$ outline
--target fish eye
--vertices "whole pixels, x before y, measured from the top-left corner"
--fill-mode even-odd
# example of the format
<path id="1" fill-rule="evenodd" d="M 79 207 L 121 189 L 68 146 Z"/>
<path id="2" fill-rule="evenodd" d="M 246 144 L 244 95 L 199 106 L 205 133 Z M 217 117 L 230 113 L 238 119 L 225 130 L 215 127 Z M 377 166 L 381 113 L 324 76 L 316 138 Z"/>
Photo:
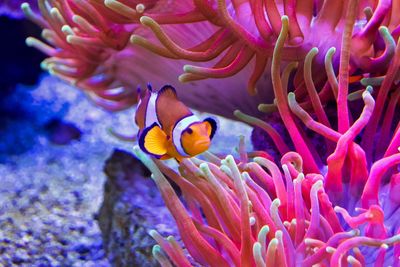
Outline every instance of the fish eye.
<path id="1" fill-rule="evenodd" d="M 188 134 L 192 134 L 193 132 L 194 131 L 190 128 L 186 129 L 186 131 Z"/>

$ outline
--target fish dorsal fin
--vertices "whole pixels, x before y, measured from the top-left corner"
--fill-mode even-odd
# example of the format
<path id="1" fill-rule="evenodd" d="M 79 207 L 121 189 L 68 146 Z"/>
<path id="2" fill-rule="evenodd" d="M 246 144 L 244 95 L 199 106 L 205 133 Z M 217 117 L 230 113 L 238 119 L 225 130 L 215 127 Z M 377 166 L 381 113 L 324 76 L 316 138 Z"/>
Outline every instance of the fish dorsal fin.
<path id="1" fill-rule="evenodd" d="M 177 99 L 177 94 L 175 88 L 170 85 L 167 85 L 163 86 L 159 91 L 158 89 L 157 93 L 160 97 L 161 95 L 171 97 Z"/>
<path id="2" fill-rule="evenodd" d="M 140 147 L 144 152 L 159 158 L 163 156 L 167 153 L 167 136 L 157 123 L 153 123 L 152 125 L 144 129 L 140 135 L 139 140 L 139 145 Z"/>
<path id="3" fill-rule="evenodd" d="M 171 135 L 172 129 L 176 123 L 178 121 L 187 116 L 193 115 L 192 113 L 185 104 L 178 100 L 177 94 L 174 88 L 170 85 L 166 85 L 157 92 L 158 96 L 157 103 L 157 114 L 160 124 L 162 128 L 167 134 Z"/>

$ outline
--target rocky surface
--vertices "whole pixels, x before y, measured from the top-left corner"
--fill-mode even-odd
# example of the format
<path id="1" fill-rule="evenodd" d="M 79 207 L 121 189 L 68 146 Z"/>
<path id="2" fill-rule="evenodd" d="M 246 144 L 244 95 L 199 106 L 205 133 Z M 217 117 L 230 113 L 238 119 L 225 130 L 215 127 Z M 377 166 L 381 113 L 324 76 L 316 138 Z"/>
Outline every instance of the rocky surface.
<path id="1" fill-rule="evenodd" d="M 20 161 L 15 161 L 6 165 L 0 165 L 1 182 L 0 193 L 0 266 L 110 266 L 102 248 L 102 239 L 94 216 L 101 201 L 101 187 L 103 179 L 101 175 L 101 165 L 91 159 L 82 157 L 81 153 L 65 153 L 62 148 L 55 148 L 40 155 L 35 153 L 19 157 Z M 102 155 L 98 151 L 91 157 L 98 158 Z M 79 161 L 86 160 L 86 164 Z"/>
<path id="2" fill-rule="evenodd" d="M 109 157 L 115 147 L 122 149 L 129 150 L 133 144 L 119 141 L 109 133 L 109 127 L 125 134 L 133 134 L 132 122 L 133 110 L 117 114 L 111 114 L 95 107 L 78 91 L 52 77 L 45 76 L 37 89 L 33 90 L 22 86 L 16 89 L 17 95 L 9 97 L 19 99 L 19 105 L 9 105 L 7 114 L 13 116 L 3 117 L 7 125 L 0 134 L 0 199 L 0 266 L 92 266 L 107 267 L 111 265 L 103 248 L 102 236 L 96 218 L 98 211 L 103 199 L 103 186 L 105 179 L 103 168 L 105 160 Z M 77 129 L 72 131 L 81 133 L 78 138 L 65 138 L 65 130 L 60 137 L 60 128 L 46 129 L 49 123 L 55 119 L 63 121 Z M 55 144 L 58 139 L 63 141 Z"/>
<path id="3" fill-rule="evenodd" d="M 171 216 L 165 208 L 160 195 L 149 177 L 150 173 L 134 156 L 126 152 L 119 150 L 115 150 L 111 157 L 107 161 L 104 168 L 107 178 L 104 187 L 104 200 L 98 216 L 99 224 L 103 237 L 104 247 L 108 254 L 111 263 L 115 266 L 157 266 L 156 261 L 152 258 L 151 251 L 155 242 L 147 233 L 152 229 L 156 229 L 167 235 L 176 233 L 176 229 L 167 227 L 163 222 L 169 222 L 172 220 Z"/>

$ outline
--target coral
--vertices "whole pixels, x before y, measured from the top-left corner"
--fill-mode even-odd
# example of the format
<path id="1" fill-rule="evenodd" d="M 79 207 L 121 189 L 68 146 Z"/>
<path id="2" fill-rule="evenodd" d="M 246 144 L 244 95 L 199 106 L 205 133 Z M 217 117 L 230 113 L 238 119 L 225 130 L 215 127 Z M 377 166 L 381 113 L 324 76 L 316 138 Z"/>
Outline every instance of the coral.
<path id="1" fill-rule="evenodd" d="M 183 241 L 190 254 L 199 264 L 213 266 L 310 266 L 317 264 L 324 266 L 345 266 L 349 263 L 353 266 L 399 266 L 400 246 L 399 201 L 400 127 L 396 117 L 399 91 L 396 78 L 399 69 L 400 41 L 396 46 L 387 71 L 383 78 L 365 87 L 359 84 L 355 93 L 349 93 L 348 75 L 350 58 L 350 40 L 345 33 L 342 40 L 341 61 L 338 78 L 331 76 L 330 84 L 337 84 L 336 101 L 337 127 L 331 126 L 333 117 L 327 116 L 312 80 L 308 81 L 307 89 L 312 102 L 308 112 L 298 101 L 296 89 L 288 90 L 288 75 L 296 66 L 292 63 L 288 64 L 281 74 L 280 68 L 284 45 L 290 29 L 287 16 L 283 16 L 281 29 L 273 53 L 271 72 L 276 101 L 276 106 L 285 127 L 290 144 L 269 124 L 238 111 L 234 114 L 241 119 L 266 131 L 275 144 L 281 159 L 279 164 L 271 160 L 272 156 L 265 153 L 246 153 L 243 144 L 239 144 L 239 158 L 235 159 L 230 155 L 223 159 L 207 152 L 205 160 L 194 158 L 180 162 L 178 173 L 156 160 L 150 159 L 136 147 L 133 151 L 153 173 L 152 177 L 162 194 L 165 202 L 175 219 Z M 160 245 L 153 247 L 153 254 L 163 266 L 170 266 L 170 261 L 179 266 L 191 266 L 172 236 L 165 239 L 153 230 L 151 234 Z M 316 145 L 306 136 L 310 130 L 322 136 L 327 148 L 325 153 L 316 150 Z M 182 191 L 184 202 L 179 199 L 165 176 L 169 177 Z M 348 108 L 362 99 L 362 108 L 353 113 Z M 310 60 L 317 51 L 313 47 L 306 56 L 305 64 L 311 64 Z M 353 25 L 347 24 L 345 32 Z M 328 65 L 332 62 L 328 53 Z"/>
<path id="2" fill-rule="evenodd" d="M 242 1 L 205 1 L 201 0 L 185 1 L 167 1 L 159 0 L 135 1 L 97 0 L 83 1 L 61 0 L 38 0 L 41 16 L 33 15 L 27 4 L 21 5 L 27 16 L 43 28 L 43 37 L 50 45 L 31 37 L 27 41 L 28 45 L 37 47 L 50 57 L 43 62 L 43 67 L 86 91 L 97 104 L 111 110 L 121 110 L 134 104 L 137 85 L 150 81 L 157 87 L 167 82 L 175 84 L 183 67 L 184 73 L 179 78 L 186 85 L 176 86 L 183 101 L 190 106 L 202 110 L 231 117 L 234 109 L 239 107 L 251 115 L 261 117 L 256 104 L 272 102 L 271 83 L 268 72 L 269 64 L 281 26 L 280 17 L 285 14 L 290 18 L 289 35 L 283 46 L 283 60 L 303 62 L 312 46 L 318 48 L 309 58 L 316 57 L 314 65 L 324 67 L 324 54 L 331 58 L 328 74 L 314 70 L 311 76 L 317 85 L 323 102 L 333 98 L 326 79 L 332 80 L 333 72 L 340 62 L 339 56 L 334 54 L 330 47 L 342 50 L 340 39 L 344 30 L 350 43 L 350 75 L 364 74 L 367 78 L 381 76 L 387 69 L 394 52 L 395 41 L 400 34 L 399 19 L 396 15 L 400 7 L 397 1 L 386 0 L 382 1 L 358 0 L 348 1 L 348 6 L 336 1 Z M 301 64 L 295 76 L 296 95 L 301 102 L 309 102 L 307 86 L 302 80 L 306 72 Z M 219 83 L 205 78 L 224 78 L 223 82 Z M 258 92 L 257 98 L 245 93 L 246 86 L 251 94 Z M 200 62 L 201 66 L 194 66 L 192 62 Z M 345 25 L 355 25 L 350 28 Z"/>

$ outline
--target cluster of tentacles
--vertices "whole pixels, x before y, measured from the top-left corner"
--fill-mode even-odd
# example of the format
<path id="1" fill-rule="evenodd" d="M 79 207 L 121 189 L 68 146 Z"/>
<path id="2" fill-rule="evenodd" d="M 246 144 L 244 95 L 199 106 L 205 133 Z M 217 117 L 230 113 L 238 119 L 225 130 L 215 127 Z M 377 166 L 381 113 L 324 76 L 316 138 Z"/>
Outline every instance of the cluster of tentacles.
<path id="1" fill-rule="evenodd" d="M 183 69 L 184 73 L 178 79 L 183 82 L 202 80 L 206 78 L 224 78 L 236 75 L 249 65 L 253 65 L 253 70 L 245 74 L 243 80 L 249 80 L 247 87 L 251 94 L 256 93 L 256 83 L 262 101 L 269 101 L 270 89 L 269 79 L 263 76 L 270 60 L 281 26 L 281 15 L 287 15 L 290 21 L 288 37 L 282 50 L 283 60 L 303 62 L 309 50 L 313 47 L 320 49 L 314 64 L 323 67 L 325 54 L 332 46 L 341 51 L 342 31 L 350 43 L 350 75 L 364 74 L 365 78 L 381 76 L 386 70 L 394 52 L 395 42 L 400 33 L 399 1 L 350 0 L 348 4 L 332 0 L 278 1 L 260 0 L 240 1 L 212 0 L 175 1 L 137 0 L 38 0 L 41 14 L 35 14 L 26 3 L 21 6 L 27 17 L 42 27 L 44 43 L 32 37 L 27 40 L 28 45 L 36 46 L 50 57 L 42 63 L 44 68 L 85 90 L 96 103 L 111 110 L 119 110 L 134 104 L 137 84 L 160 79 L 171 84 Z M 198 96 L 206 99 L 214 94 L 200 88 L 210 86 L 201 82 L 196 88 L 196 98 L 185 95 L 193 95 L 193 91 L 183 91 L 183 100 L 191 106 L 216 112 L 197 100 Z M 300 102 L 309 101 L 303 78 L 305 72 L 301 63 L 295 76 L 296 94 Z M 333 98 L 326 82 L 326 74 L 313 71 L 313 80 L 319 87 L 322 101 Z M 216 94 L 227 94 L 223 91 L 233 90 L 230 95 L 237 95 L 237 99 L 231 100 L 238 102 L 245 97 L 239 93 L 247 85 L 238 82 Z M 331 49 L 327 56 L 333 58 L 333 68 L 338 67 L 339 59 Z M 186 63 L 204 62 L 205 66 L 194 66 Z M 216 111 L 226 116 L 230 109 L 227 105 L 228 112 Z"/>
<path id="2" fill-rule="evenodd" d="M 273 160 L 274 156 L 264 152 L 245 153 L 242 139 L 239 148 L 239 158 L 228 156 L 224 159 L 207 152 L 204 160 L 194 158 L 180 162 L 178 173 L 158 161 L 151 160 L 136 147 L 135 153 L 153 173 L 153 177 L 168 207 L 175 219 L 184 245 L 195 261 L 203 265 L 216 266 L 312 266 L 316 264 L 323 266 L 398 266 L 400 254 L 400 225 L 397 219 L 400 211 L 400 121 L 394 114 L 399 111 L 398 107 L 400 92 L 396 78 L 399 70 L 400 58 L 400 41 L 397 45 L 386 75 L 353 94 L 348 94 L 348 70 L 348 62 L 341 61 L 338 79 L 331 77 L 332 88 L 336 88 L 337 131 L 331 125 L 332 118 L 326 115 L 316 89 L 309 84 L 308 93 L 312 101 L 312 112 L 307 112 L 296 100 L 296 92 L 287 93 L 288 76 L 297 64 L 289 63 L 281 75 L 281 55 L 289 30 L 288 18 L 283 16 L 281 31 L 274 50 L 271 71 L 277 108 L 293 145 L 287 143 L 275 129 L 266 123 L 237 111 L 236 115 L 250 124 L 262 127 L 273 140 L 281 157 L 280 168 Z M 153 230 L 150 234 L 159 242 L 152 252 L 163 266 L 170 266 L 171 262 L 178 266 L 192 266 L 174 237 L 163 238 Z M 320 157 L 316 145 L 306 135 L 310 130 L 322 136 L 326 142 L 327 152 Z M 363 107 L 357 115 L 349 113 L 347 108 L 357 102 L 363 101 Z M 180 187 L 185 205 L 176 194 L 164 174 Z M 312 48 L 306 57 L 311 59 L 316 50 Z M 351 43 L 343 38 L 343 47 L 348 48 Z M 344 48 L 341 53 L 342 58 L 346 52 Z M 307 129 L 300 127 L 302 122 Z"/>
<path id="3" fill-rule="evenodd" d="M 185 73 L 179 77 L 180 81 L 185 82 L 209 78 L 223 78 L 234 75 L 255 58 L 254 68 L 248 83 L 249 94 L 256 94 L 256 84 L 263 74 L 268 61 L 271 57 L 281 26 L 281 15 L 287 15 L 290 21 L 288 37 L 282 51 L 283 59 L 289 61 L 303 61 L 310 47 L 318 47 L 324 54 L 331 46 L 339 49 L 343 31 L 347 38 L 351 39 L 352 44 L 351 48 L 352 52 L 351 74 L 356 72 L 368 73 L 386 69 L 394 51 L 395 41 L 400 34 L 400 20 L 395 14 L 400 7 L 398 3 L 390 1 L 347 1 L 349 4 L 336 1 L 264 1 L 232 1 L 221 0 L 217 1 L 194 1 L 195 9 L 218 28 L 209 39 L 200 41 L 197 46 L 187 49 L 174 41 L 173 37 L 165 33 L 157 20 L 144 15 L 140 20 L 142 24 L 150 28 L 161 42 L 162 46 L 147 42 L 139 35 L 133 35 L 130 40 L 164 57 L 179 58 L 195 61 L 207 62 L 221 55 L 220 60 L 211 67 L 200 67 L 189 65 L 184 66 Z M 301 67 L 295 79 L 299 84 L 303 78 Z M 318 77 L 318 81 L 325 79 L 323 75 Z M 355 25 L 350 30 L 346 25 Z"/>
<path id="4" fill-rule="evenodd" d="M 346 266 L 346 261 L 354 266 L 364 266 L 373 262 L 378 266 L 399 265 L 400 247 L 400 226 L 396 220 L 399 215 L 398 208 L 398 196 L 399 179 L 393 178 L 393 183 L 380 192 L 389 196 L 379 204 L 371 205 L 367 208 L 352 209 L 359 205 L 356 196 L 352 195 L 339 206 L 333 207 L 329 195 L 329 189 L 324 188 L 324 177 L 318 173 L 310 173 L 306 175 L 302 172 L 302 159 L 297 153 L 289 152 L 282 159 L 282 172 L 275 163 L 264 157 L 255 157 L 252 162 L 247 161 L 247 154 L 242 152 L 242 157 L 236 163 L 232 156 L 221 159 L 208 154 L 208 162 L 196 159 L 184 160 L 180 165 L 180 175 L 160 162 L 155 163 L 137 148 L 136 154 L 149 168 L 153 173 L 153 178 L 160 190 L 167 206 L 175 218 L 182 240 L 191 256 L 200 264 L 210 266 L 313 266 L 318 263 L 324 266 Z M 159 244 L 153 248 L 153 253 L 162 266 L 173 266 L 168 263 L 173 262 L 175 266 L 193 266 L 172 235 L 165 240 L 156 232 L 152 230 L 151 234 Z M 185 206 L 181 201 L 164 175 L 170 179 L 182 189 Z M 383 166 L 382 171 L 389 169 Z M 346 209 L 350 209 L 353 216 Z"/>

